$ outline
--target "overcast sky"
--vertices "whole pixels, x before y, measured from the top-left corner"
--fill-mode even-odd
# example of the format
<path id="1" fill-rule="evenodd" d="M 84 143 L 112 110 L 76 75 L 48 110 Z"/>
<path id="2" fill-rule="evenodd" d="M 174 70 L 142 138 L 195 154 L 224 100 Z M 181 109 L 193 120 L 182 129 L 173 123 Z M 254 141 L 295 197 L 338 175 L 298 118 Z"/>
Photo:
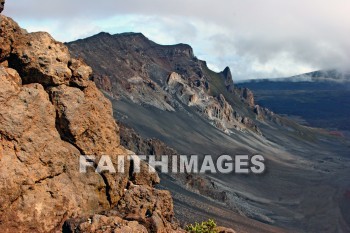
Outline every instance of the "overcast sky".
<path id="1" fill-rule="evenodd" d="M 242 79 L 281 77 L 294 75 L 320 69 L 326 69 L 335 67 L 350 69 L 350 0 L 344 0 L 210 0 L 102 0 L 98 1 L 84 0 L 7 0 L 4 14 L 13 18 L 23 27 L 31 31 L 47 31 L 60 41 L 70 41 L 90 36 L 99 32 L 104 31 L 114 34 L 124 32 L 141 32 L 154 41 L 161 44 L 188 43 L 192 46 L 197 57 L 208 62 L 209 66 L 216 71 L 222 70 L 228 65 L 231 69 L 235 80 Z"/>

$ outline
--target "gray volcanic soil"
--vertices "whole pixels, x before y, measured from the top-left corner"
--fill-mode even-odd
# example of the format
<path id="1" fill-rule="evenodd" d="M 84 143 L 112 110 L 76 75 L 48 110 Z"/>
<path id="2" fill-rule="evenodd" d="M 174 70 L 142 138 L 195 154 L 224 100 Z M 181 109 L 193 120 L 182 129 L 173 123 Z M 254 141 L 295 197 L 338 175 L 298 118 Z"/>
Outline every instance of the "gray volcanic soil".
<path id="1" fill-rule="evenodd" d="M 210 154 L 214 156 L 225 154 L 233 155 L 244 154 L 261 154 L 266 158 L 267 170 L 263 175 L 212 174 L 207 176 L 215 183 L 217 189 L 226 193 L 227 197 L 226 203 L 216 200 L 208 200 L 208 198 L 186 190 L 183 186 L 168 176 L 162 175 L 162 187 L 173 192 L 178 218 L 185 222 L 193 222 L 199 219 L 213 218 L 228 226 L 248 232 L 264 232 L 246 226 L 242 218 L 233 213 L 238 212 L 244 215 L 262 222 L 289 229 L 295 232 L 349 232 L 349 219 L 344 215 L 349 211 L 343 206 L 349 199 L 344 197 L 346 190 L 350 188 L 349 144 L 340 143 L 341 138 L 331 137 L 315 130 L 300 127 L 298 132 L 286 129 L 280 126 L 264 124 L 259 125 L 266 138 L 249 133 L 228 136 L 206 122 L 194 113 L 190 116 L 181 112 L 172 112 L 162 111 L 153 107 L 136 105 L 127 100 L 113 101 L 116 119 L 134 127 L 143 137 L 148 138 L 154 137 L 160 139 L 180 153 L 188 155 L 194 154 L 201 155 Z"/>

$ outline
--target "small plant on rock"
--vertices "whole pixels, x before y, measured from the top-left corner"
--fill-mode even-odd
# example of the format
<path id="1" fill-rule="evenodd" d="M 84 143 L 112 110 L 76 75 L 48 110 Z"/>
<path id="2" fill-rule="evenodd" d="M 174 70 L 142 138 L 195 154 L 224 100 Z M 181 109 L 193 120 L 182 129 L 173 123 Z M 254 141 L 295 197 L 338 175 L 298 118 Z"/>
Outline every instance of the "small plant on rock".
<path id="1" fill-rule="evenodd" d="M 192 224 L 187 226 L 186 229 L 187 232 L 192 233 L 217 233 L 216 228 L 217 225 L 216 224 L 214 220 L 208 219 L 210 220 L 200 223 L 195 223 L 193 226 Z"/>

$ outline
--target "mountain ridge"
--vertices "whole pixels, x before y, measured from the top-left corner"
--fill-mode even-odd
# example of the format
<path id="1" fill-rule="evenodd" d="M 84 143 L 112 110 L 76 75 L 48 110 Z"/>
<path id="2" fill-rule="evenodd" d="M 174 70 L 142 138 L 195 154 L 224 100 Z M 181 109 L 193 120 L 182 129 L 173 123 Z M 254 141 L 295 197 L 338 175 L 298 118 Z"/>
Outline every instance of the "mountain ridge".
<path id="1" fill-rule="evenodd" d="M 95 70 L 99 73 L 96 78 L 97 85 L 109 93 L 112 89 L 115 96 L 119 94 L 127 96 L 138 102 L 150 104 L 164 109 L 171 110 L 182 104 L 176 99 L 169 97 L 169 90 L 164 90 L 164 83 L 169 81 L 161 77 L 170 76 L 176 83 L 180 83 L 181 87 L 175 86 L 166 88 L 178 88 L 181 93 L 180 102 L 185 102 L 199 106 L 201 112 L 209 118 L 218 118 L 212 115 L 212 110 L 206 108 L 208 104 L 214 108 L 218 107 L 226 114 L 228 118 L 236 119 L 237 123 L 222 121 L 226 116 L 218 116 L 220 122 L 213 122 L 220 128 L 228 132 L 227 124 L 234 124 L 238 127 L 243 128 L 246 126 L 258 131 L 249 117 L 245 117 L 246 113 L 243 108 L 238 109 L 244 111 L 235 112 L 226 108 L 225 102 L 234 91 L 234 86 L 230 70 L 227 66 L 222 73 L 215 73 L 216 84 L 212 81 L 212 87 L 207 86 L 209 82 L 208 78 L 213 77 L 205 62 L 198 59 L 194 56 L 192 48 L 188 45 L 181 44 L 173 45 L 160 45 L 150 41 L 140 33 L 133 34 L 127 33 L 127 35 L 123 34 L 110 35 L 100 34 L 86 39 L 85 42 L 81 40 L 66 44 L 73 50 L 76 43 L 97 43 L 101 44 L 108 43 L 112 44 L 120 49 L 111 54 L 111 60 L 104 59 L 105 64 L 101 65 L 101 57 L 93 62 L 96 62 Z M 112 60 L 115 60 L 119 63 L 125 63 L 118 66 L 119 69 L 114 69 L 112 76 L 102 75 L 105 66 L 113 67 Z M 85 51 L 79 51 L 85 53 L 89 50 L 90 55 L 97 54 L 96 48 L 86 47 Z M 144 101 L 142 94 L 143 91 L 147 92 L 146 97 L 149 95 L 151 99 Z M 241 96 L 236 96 L 235 103 L 241 103 Z M 164 99 L 159 97 L 156 92 L 163 92 Z M 211 103 L 205 103 L 209 97 L 212 98 Z M 129 57 L 134 57 L 133 61 L 129 61 Z M 128 40 L 129 35 L 134 39 Z M 176 73 L 180 74 L 174 79 Z M 118 79 L 114 76 L 124 77 Z M 172 102 L 166 101 L 172 98 Z M 107 51 L 107 47 L 102 49 Z M 224 79 L 224 84 L 220 81 Z M 236 94 L 241 95 L 238 91 Z M 107 46 L 111 48 L 114 46 Z M 83 56 L 84 59 L 88 58 Z"/>

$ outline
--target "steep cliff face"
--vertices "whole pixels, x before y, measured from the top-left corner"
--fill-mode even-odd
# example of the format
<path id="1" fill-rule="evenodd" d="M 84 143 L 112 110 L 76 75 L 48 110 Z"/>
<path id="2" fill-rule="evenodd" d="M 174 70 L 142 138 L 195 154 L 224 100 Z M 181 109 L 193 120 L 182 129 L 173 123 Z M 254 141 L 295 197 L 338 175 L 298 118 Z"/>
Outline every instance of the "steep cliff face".
<path id="1" fill-rule="evenodd" d="M 174 232 L 179 231 L 174 219 L 172 199 L 169 192 L 156 190 L 151 186 L 159 182 L 158 176 L 145 169 L 141 175 L 143 179 L 136 179 L 134 174 L 129 174 L 130 164 L 126 159 L 124 166 L 126 172 L 114 174 L 106 173 L 98 174 L 92 170 L 85 174 L 79 172 L 79 155 L 92 155 L 98 158 L 102 155 L 110 155 L 114 165 L 118 166 L 118 157 L 134 154 L 120 145 L 119 129 L 113 117 L 111 104 L 89 79 L 93 70 L 81 61 L 71 58 L 66 46 L 56 41 L 48 33 L 27 33 L 11 19 L 1 15 L 0 30 L 0 157 L 0 227 L 2 232 L 61 232 L 63 224 L 65 230 L 73 232 L 98 232 L 102 229 L 108 229 L 115 232 L 126 232 L 126 229 L 142 232 Z M 104 211 L 104 215 L 95 215 Z M 149 166 L 143 163 L 143 167 Z"/>
<path id="2" fill-rule="evenodd" d="M 258 133 L 261 133 L 252 120 L 247 117 L 241 117 L 239 113 L 235 111 L 230 103 L 226 101 L 224 95 L 220 94 L 216 97 L 210 95 L 202 85 L 195 85 L 182 77 L 179 73 L 173 72 L 169 76 L 165 90 L 176 97 L 181 102 L 187 106 L 196 108 L 197 111 L 206 118 L 217 128 L 228 134 L 232 133 L 232 130 L 241 131 L 248 129 L 253 130 Z M 225 69 L 224 73 L 231 79 L 230 83 L 227 78 L 227 86 L 228 90 L 233 90 L 233 83 L 231 74 L 228 75 L 229 70 Z"/>

